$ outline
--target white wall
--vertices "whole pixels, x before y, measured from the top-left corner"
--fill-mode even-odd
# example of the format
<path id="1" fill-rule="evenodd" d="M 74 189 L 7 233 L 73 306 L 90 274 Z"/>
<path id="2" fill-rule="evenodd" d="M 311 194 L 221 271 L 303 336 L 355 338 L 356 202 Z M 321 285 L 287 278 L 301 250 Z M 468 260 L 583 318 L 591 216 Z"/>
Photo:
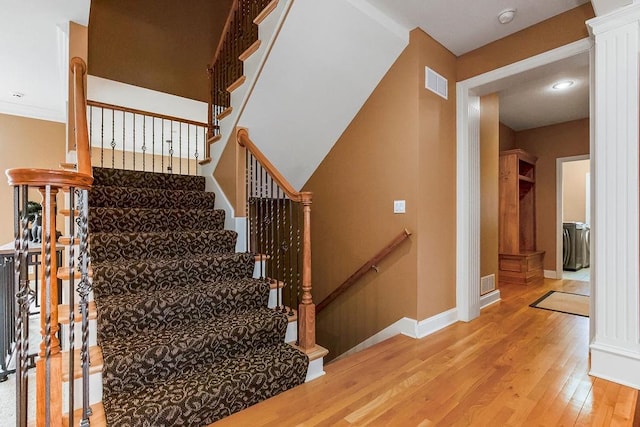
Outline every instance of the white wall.
<path id="1" fill-rule="evenodd" d="M 295 0 L 239 122 L 240 126 L 249 127 L 251 138 L 296 189 L 301 188 L 335 143 L 398 56 L 408 43 L 408 31 L 389 20 L 364 2 L 353 0 Z"/>

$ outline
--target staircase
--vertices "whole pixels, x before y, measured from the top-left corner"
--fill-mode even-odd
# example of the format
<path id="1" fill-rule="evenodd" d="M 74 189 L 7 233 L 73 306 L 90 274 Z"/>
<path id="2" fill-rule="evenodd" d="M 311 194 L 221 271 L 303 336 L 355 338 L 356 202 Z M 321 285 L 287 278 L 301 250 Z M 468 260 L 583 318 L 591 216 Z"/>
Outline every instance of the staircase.
<path id="1" fill-rule="evenodd" d="M 306 355 L 284 341 L 289 318 L 287 314 L 267 307 L 271 285 L 267 280 L 252 278 L 255 262 L 254 254 L 235 252 L 236 232 L 223 229 L 225 212 L 214 208 L 215 195 L 205 191 L 205 178 L 198 176 L 186 176 L 94 168 L 94 185 L 89 194 L 89 223 L 94 295 L 97 308 L 98 343 L 102 354 L 103 405 L 107 424 L 113 426 L 133 426 L 206 425 L 305 382 L 309 360 Z"/>

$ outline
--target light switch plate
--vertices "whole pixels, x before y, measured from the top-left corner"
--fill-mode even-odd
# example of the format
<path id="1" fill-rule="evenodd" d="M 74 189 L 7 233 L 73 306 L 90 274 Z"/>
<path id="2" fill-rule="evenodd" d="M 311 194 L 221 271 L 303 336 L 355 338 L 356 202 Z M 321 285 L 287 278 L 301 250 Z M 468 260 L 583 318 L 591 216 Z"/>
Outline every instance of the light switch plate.
<path id="1" fill-rule="evenodd" d="M 405 213 L 406 211 L 406 205 L 405 200 L 394 200 L 394 213 Z"/>

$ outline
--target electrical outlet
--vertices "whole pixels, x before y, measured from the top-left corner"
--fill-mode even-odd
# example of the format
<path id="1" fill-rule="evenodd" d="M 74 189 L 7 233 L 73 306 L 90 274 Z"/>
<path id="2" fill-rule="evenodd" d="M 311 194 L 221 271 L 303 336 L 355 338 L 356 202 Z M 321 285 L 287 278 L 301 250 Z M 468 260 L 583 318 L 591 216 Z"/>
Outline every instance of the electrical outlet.
<path id="1" fill-rule="evenodd" d="M 405 200 L 394 200 L 394 213 L 405 213 L 406 211 L 406 205 Z"/>

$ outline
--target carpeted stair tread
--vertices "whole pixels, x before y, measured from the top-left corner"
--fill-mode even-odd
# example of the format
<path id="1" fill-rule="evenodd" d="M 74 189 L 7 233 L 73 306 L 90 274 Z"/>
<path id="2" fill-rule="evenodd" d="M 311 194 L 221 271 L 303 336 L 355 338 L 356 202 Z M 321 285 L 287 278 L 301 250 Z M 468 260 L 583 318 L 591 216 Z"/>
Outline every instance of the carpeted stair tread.
<path id="1" fill-rule="evenodd" d="M 89 192 L 89 204 L 93 207 L 145 208 L 157 208 L 161 209 L 166 208 L 171 209 L 175 208 L 188 209 L 214 209 L 215 205 L 215 193 L 190 190 L 172 190 L 151 188 L 122 187 L 94 185 Z"/>
<path id="2" fill-rule="evenodd" d="M 252 253 L 225 253 L 221 254 L 193 257 L 156 260 L 141 260 L 100 263 L 93 263 L 93 289 L 96 300 L 107 295 L 119 295 L 138 292 L 142 290 L 152 291 L 180 287 L 189 283 L 241 279 L 251 277 L 255 266 L 255 259 Z"/>
<path id="3" fill-rule="evenodd" d="M 198 365 L 214 362 L 221 358 L 227 358 L 248 352 L 255 348 L 267 347 L 284 341 L 288 320 L 286 314 L 265 307 L 223 317 L 211 317 L 177 327 L 153 329 L 119 338 L 113 338 L 100 343 L 103 356 L 103 389 L 109 393 L 114 392 L 131 391 L 148 384 L 173 378 Z"/>
<path id="4" fill-rule="evenodd" d="M 205 191 L 205 178 L 201 176 L 170 174 L 126 170 L 106 168 L 99 168 L 93 167 L 94 185 L 119 187 L 117 186 L 122 186 L 140 188 L 152 188 L 170 190 Z"/>
<path id="5" fill-rule="evenodd" d="M 184 324 L 213 316 L 220 317 L 244 312 L 254 309 L 267 306 L 270 286 L 266 280 L 247 278 L 233 281 L 227 281 L 200 283 L 191 283 L 182 287 L 156 291 L 102 297 L 99 301 L 98 322 L 98 336 L 101 341 L 114 337 L 124 337 L 165 327 L 174 328 Z"/>
<path id="6" fill-rule="evenodd" d="M 160 426 L 204 426 L 301 384 L 304 380 L 308 364 L 308 357 L 288 344 L 279 343 L 272 346 L 258 349 L 232 358 L 222 359 L 200 367 L 173 379 L 141 387 L 131 392 L 112 394 L 105 393 L 103 400 L 108 426 L 119 426 L 155 427 Z"/>
<path id="7" fill-rule="evenodd" d="M 99 263 L 123 260 L 171 258 L 213 254 L 234 251 L 237 235 L 236 231 L 226 230 L 205 230 L 201 231 L 142 232 L 136 233 L 91 233 L 91 256 L 93 261 Z"/>
<path id="8" fill-rule="evenodd" d="M 93 232 L 154 232 L 200 230 L 218 230 L 224 228 L 225 211 L 220 209 L 173 209 L 117 208 L 91 207 L 89 211 L 89 229 Z"/>

